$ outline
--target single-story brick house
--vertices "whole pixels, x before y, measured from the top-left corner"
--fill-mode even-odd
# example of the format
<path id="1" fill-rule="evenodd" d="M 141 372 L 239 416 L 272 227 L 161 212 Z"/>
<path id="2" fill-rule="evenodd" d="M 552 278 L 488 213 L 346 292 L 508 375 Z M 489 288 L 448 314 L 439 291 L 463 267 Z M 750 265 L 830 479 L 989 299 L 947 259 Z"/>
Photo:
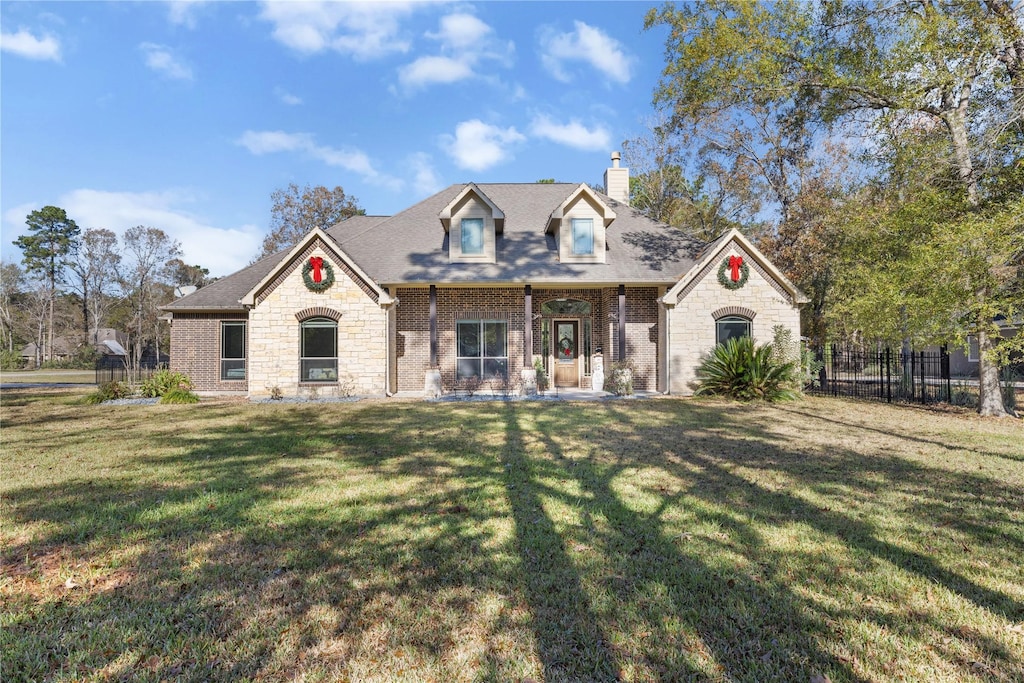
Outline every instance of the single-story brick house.
<path id="1" fill-rule="evenodd" d="M 605 367 L 623 358 L 632 362 L 636 390 L 690 394 L 698 360 L 720 340 L 736 334 L 750 334 L 760 343 L 771 341 L 775 325 L 785 326 L 799 339 L 799 305 L 807 299 L 742 234 L 733 230 L 708 244 L 694 242 L 672 227 L 652 221 L 628 206 L 629 174 L 615 155 L 605 175 L 607 195 L 582 184 L 456 184 L 392 216 L 355 216 L 324 230 L 314 229 L 292 249 L 268 257 L 169 304 L 172 368 L 190 375 L 199 391 L 240 391 L 254 398 L 278 392 L 290 396 L 314 388 L 319 392 L 352 392 L 362 395 L 451 391 L 470 378 L 506 378 L 515 385 L 530 388 L 535 360 L 540 358 L 555 386 L 588 389 L 601 381 Z"/>

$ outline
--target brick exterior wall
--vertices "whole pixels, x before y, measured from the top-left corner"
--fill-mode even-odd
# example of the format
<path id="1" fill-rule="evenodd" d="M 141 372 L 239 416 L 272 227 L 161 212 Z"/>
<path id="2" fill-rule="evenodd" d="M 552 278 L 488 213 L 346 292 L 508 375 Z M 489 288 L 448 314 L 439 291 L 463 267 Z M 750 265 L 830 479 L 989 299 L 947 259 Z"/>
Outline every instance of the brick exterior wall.
<path id="1" fill-rule="evenodd" d="M 476 319 L 508 320 L 509 373 L 513 381 L 518 381 L 524 364 L 524 287 L 488 288 L 453 288 L 437 287 L 438 366 L 441 372 L 443 390 L 450 391 L 455 388 L 456 343 L 455 324 L 457 320 Z M 429 368 L 429 288 L 398 288 L 399 305 L 395 315 L 395 366 L 398 391 L 422 391 L 425 373 Z M 650 287 L 628 287 L 626 291 L 627 317 L 626 323 L 627 351 L 637 370 L 634 386 L 639 390 L 658 390 L 658 288 Z M 588 301 L 592 306 L 592 350 L 602 349 L 607 362 L 614 360 L 617 330 L 614 319 L 609 322 L 609 312 L 617 312 L 617 288 L 591 289 L 545 289 L 533 288 L 533 355 L 540 358 L 542 347 L 541 322 L 542 306 L 545 302 L 561 298 Z M 581 376 L 581 388 L 591 388 L 590 376 Z"/>
<path id="2" fill-rule="evenodd" d="M 220 376 L 221 336 L 221 321 L 244 321 L 248 319 L 245 311 L 234 313 L 175 313 L 172 319 L 170 330 L 170 369 L 187 374 L 192 380 L 197 391 L 232 391 L 245 392 L 248 388 L 246 380 L 221 381 Z M 249 349 L 248 329 L 247 325 L 246 349 Z"/>
<path id="3" fill-rule="evenodd" d="M 744 250 L 734 243 L 717 259 L 705 266 L 699 275 L 684 288 L 675 307 L 668 312 L 670 342 L 670 385 L 672 393 L 687 395 L 693 393 L 696 369 L 701 359 L 716 343 L 716 318 L 726 314 L 746 311 L 755 313 L 751 323 L 751 332 L 756 343 L 761 344 L 772 342 L 774 325 L 782 325 L 791 330 L 794 339 L 800 339 L 800 310 L 789 294 Z M 722 260 L 730 255 L 741 255 L 749 268 L 748 282 L 739 290 L 728 290 L 719 283 L 717 273 Z"/>
<path id="4" fill-rule="evenodd" d="M 275 386 L 286 395 L 296 395 L 314 387 L 323 394 L 349 391 L 358 395 L 380 395 L 384 394 L 387 361 L 386 312 L 376 301 L 376 294 L 334 255 L 317 244 L 305 252 L 257 297 L 257 306 L 249 313 L 249 395 L 253 397 L 267 396 Z M 324 308 L 334 312 L 323 317 L 336 318 L 338 323 L 338 382 L 318 382 L 300 385 L 300 321 L 296 315 L 303 311 L 324 313 Z M 322 256 L 332 264 L 336 281 L 326 291 L 319 293 L 309 290 L 304 284 L 301 264 L 311 255 Z"/>

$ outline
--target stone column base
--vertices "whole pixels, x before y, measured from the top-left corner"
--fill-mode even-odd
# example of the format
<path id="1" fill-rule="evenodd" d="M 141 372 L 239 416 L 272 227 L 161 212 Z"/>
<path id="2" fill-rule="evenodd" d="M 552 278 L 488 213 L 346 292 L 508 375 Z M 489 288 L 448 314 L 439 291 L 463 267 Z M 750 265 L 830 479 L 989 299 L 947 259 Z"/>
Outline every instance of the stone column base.
<path id="1" fill-rule="evenodd" d="M 521 369 L 522 391 L 523 395 L 530 396 L 536 395 L 538 390 L 537 383 L 537 373 L 535 368 L 530 367 Z"/>
<path id="2" fill-rule="evenodd" d="M 425 374 L 424 393 L 425 397 L 430 398 L 439 398 L 442 394 L 442 389 L 441 374 L 439 369 L 428 369 Z"/>

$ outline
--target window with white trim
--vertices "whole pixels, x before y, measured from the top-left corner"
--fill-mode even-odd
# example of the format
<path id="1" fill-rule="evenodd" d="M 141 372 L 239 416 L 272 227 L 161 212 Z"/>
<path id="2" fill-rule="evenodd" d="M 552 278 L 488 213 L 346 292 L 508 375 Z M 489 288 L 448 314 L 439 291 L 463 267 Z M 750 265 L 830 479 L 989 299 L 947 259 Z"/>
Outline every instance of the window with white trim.
<path id="1" fill-rule="evenodd" d="M 967 344 L 968 348 L 967 357 L 968 362 L 979 362 L 980 356 L 980 350 L 978 337 L 970 334 L 967 338 Z"/>
<path id="2" fill-rule="evenodd" d="M 720 345 L 726 343 L 729 339 L 747 336 L 751 336 L 751 320 L 740 316 L 726 316 L 716 320 L 716 343 Z"/>
<path id="3" fill-rule="evenodd" d="M 494 320 L 463 320 L 456 323 L 457 364 L 456 371 L 457 379 L 476 377 L 487 379 L 498 377 L 508 377 L 507 322 Z"/>
<path id="4" fill-rule="evenodd" d="M 594 234 L 593 219 L 589 218 L 574 218 L 572 221 L 572 255 L 594 255 Z"/>
<path id="5" fill-rule="evenodd" d="M 462 254 L 467 255 L 484 253 L 484 222 L 482 218 L 465 218 L 461 220 L 461 244 Z"/>
<path id="6" fill-rule="evenodd" d="M 337 382 L 337 344 L 338 330 L 337 322 L 328 318 L 311 318 L 300 323 L 300 382 Z"/>
<path id="7" fill-rule="evenodd" d="M 220 379 L 228 381 L 246 379 L 246 321 L 221 321 L 221 366 Z"/>

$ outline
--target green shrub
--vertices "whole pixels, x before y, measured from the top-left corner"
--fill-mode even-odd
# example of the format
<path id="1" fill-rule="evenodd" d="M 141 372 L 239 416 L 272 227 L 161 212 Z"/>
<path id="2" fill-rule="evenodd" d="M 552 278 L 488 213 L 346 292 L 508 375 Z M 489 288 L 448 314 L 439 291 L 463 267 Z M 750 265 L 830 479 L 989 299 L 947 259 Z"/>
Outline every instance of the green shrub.
<path id="1" fill-rule="evenodd" d="M 540 357 L 536 357 L 534 360 L 533 366 L 536 372 L 537 391 L 542 392 L 547 391 L 549 384 L 549 379 L 544 366 L 543 361 Z"/>
<path id="2" fill-rule="evenodd" d="M 24 360 L 18 351 L 10 350 L 0 351 L 0 370 L 17 370 L 24 367 Z"/>
<path id="3" fill-rule="evenodd" d="M 196 394 L 189 390 L 178 388 L 173 388 L 165 393 L 161 398 L 160 404 L 191 404 L 198 403 L 200 399 Z"/>
<path id="4" fill-rule="evenodd" d="M 187 375 L 166 369 L 161 369 L 154 373 L 150 378 L 143 380 L 140 386 L 140 392 L 143 397 L 154 398 L 163 396 L 173 389 L 181 389 L 189 392 L 194 388 L 193 383 Z"/>
<path id="5" fill-rule="evenodd" d="M 122 382 L 115 381 L 106 383 L 100 385 L 95 392 L 86 396 L 84 400 L 85 404 L 97 404 L 112 400 L 132 397 L 134 392 L 131 386 Z"/>
<path id="6" fill-rule="evenodd" d="M 702 362 L 697 371 L 698 385 L 695 395 L 714 395 L 727 397 L 742 401 L 763 400 L 772 402 L 797 398 L 796 383 L 796 364 L 791 361 L 780 362 L 773 357 L 773 348 L 770 344 L 756 347 L 751 337 L 730 338 L 725 344 L 716 346 Z"/>
<path id="7" fill-rule="evenodd" d="M 630 360 L 619 361 L 611 363 L 603 389 L 617 396 L 631 396 L 634 392 L 633 382 L 635 374 L 635 368 Z"/>

